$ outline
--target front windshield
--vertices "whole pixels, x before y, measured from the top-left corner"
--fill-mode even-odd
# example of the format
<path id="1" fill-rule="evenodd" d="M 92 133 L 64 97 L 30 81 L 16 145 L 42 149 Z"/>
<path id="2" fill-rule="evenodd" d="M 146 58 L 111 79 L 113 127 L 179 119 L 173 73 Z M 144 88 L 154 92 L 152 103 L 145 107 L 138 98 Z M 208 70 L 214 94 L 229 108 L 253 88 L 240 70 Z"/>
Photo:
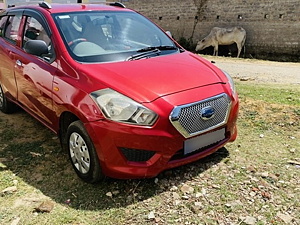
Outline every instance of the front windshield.
<path id="1" fill-rule="evenodd" d="M 105 11 L 86 11 L 84 12 L 75 12 L 71 13 L 55 14 L 54 18 L 63 39 L 71 56 L 76 60 L 80 62 L 106 62 L 132 60 L 143 58 L 144 56 L 151 57 L 178 52 L 177 46 L 168 36 L 149 20 L 137 13 L 131 12 Z M 146 53 L 151 50 L 153 54 Z"/>

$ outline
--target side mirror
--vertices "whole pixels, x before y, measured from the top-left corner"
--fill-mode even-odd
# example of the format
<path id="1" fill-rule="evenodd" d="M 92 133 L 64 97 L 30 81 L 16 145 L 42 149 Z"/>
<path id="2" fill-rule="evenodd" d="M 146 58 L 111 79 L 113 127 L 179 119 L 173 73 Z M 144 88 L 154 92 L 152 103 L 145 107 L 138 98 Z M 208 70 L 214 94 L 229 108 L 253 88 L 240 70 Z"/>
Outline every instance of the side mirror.
<path id="1" fill-rule="evenodd" d="M 24 46 L 24 50 L 28 53 L 33 55 L 40 56 L 45 55 L 49 53 L 47 44 L 42 40 L 30 40 L 26 42 Z"/>
<path id="2" fill-rule="evenodd" d="M 170 31 L 166 31 L 166 34 L 170 37 L 172 38 L 172 35 Z"/>

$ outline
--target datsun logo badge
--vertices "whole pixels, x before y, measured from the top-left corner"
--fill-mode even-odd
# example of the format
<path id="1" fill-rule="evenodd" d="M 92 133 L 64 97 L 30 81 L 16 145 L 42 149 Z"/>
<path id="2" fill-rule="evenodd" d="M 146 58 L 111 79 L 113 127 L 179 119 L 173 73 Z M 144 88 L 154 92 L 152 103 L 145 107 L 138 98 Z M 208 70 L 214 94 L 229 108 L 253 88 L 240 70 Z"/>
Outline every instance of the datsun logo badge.
<path id="1" fill-rule="evenodd" d="M 201 112 L 201 118 L 204 120 L 208 120 L 212 119 L 215 115 L 215 110 L 212 106 L 208 106 L 203 108 L 202 107 L 200 114 Z"/>

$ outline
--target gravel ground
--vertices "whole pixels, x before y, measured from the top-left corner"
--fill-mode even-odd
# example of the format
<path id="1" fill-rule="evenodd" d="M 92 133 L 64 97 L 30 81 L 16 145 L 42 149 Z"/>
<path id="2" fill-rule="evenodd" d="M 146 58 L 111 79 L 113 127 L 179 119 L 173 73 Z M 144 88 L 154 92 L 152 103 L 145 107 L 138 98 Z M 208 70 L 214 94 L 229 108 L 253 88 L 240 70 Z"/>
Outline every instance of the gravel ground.
<path id="1" fill-rule="evenodd" d="M 266 83 L 289 84 L 293 84 L 300 85 L 300 63 L 277 62 L 271 61 L 267 61 L 252 59 L 235 58 L 206 56 L 201 55 L 208 60 L 215 62 L 215 65 L 220 68 L 227 72 L 234 78 L 242 80 L 249 80 L 261 83 Z"/>

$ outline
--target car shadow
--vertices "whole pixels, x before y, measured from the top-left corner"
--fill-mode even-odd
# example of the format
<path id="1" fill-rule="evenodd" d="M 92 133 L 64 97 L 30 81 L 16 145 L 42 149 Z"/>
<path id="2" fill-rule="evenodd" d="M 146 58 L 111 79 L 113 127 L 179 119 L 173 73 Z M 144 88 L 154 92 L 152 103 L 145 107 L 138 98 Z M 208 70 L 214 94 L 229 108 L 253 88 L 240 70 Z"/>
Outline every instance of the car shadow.
<path id="1" fill-rule="evenodd" d="M 88 184 L 80 180 L 77 176 L 68 160 L 67 154 L 61 150 L 59 141 L 54 134 L 24 112 L 22 111 L 15 114 L 9 115 L 1 114 L 0 127 L 0 157 L 4 166 L 0 166 L 0 171 L 9 170 L 19 179 L 42 192 L 45 196 L 49 197 L 58 204 L 66 205 L 75 209 L 88 210 L 95 210 L 125 207 L 136 202 L 143 201 L 161 193 L 168 192 L 174 186 L 180 187 L 184 182 L 193 180 L 207 170 L 229 156 L 228 150 L 223 147 L 211 155 L 196 162 L 170 170 L 164 171 L 155 178 L 131 180 L 120 180 L 109 178 L 105 178 L 102 182 L 95 184 Z"/>

